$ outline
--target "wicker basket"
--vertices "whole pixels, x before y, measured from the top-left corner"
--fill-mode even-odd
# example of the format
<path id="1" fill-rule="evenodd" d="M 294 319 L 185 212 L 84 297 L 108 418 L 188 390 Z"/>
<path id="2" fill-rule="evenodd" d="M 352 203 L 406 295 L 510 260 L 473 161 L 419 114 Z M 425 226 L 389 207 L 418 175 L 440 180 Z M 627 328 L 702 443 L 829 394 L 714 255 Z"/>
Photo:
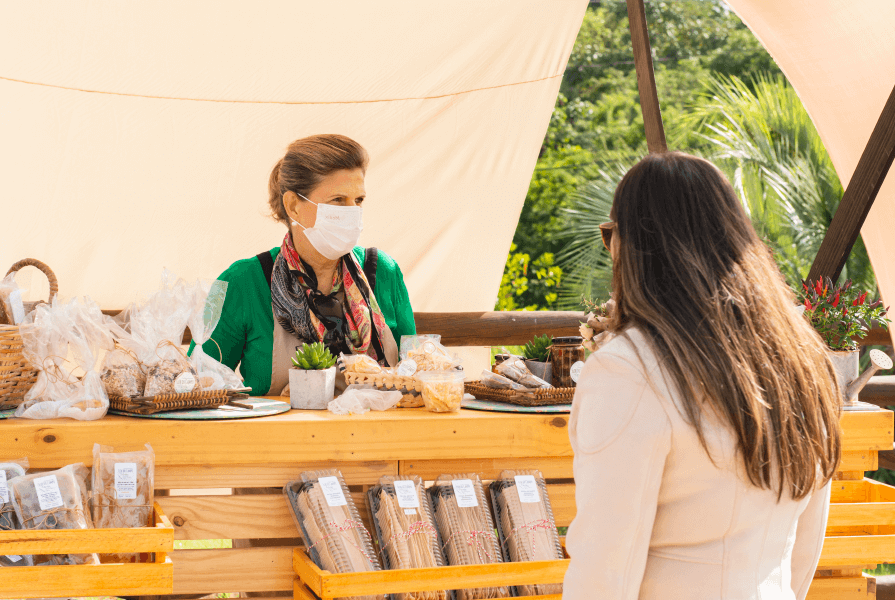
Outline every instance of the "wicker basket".
<path id="1" fill-rule="evenodd" d="M 0 409 L 8 409 L 17 407 L 24 399 L 25 395 L 36 381 L 38 373 L 25 358 L 23 351 L 23 343 L 18 326 L 6 324 L 12 320 L 6 316 L 0 303 Z M 58 281 L 52 270 L 43 262 L 33 259 L 24 259 L 14 264 L 6 274 L 14 273 L 27 266 L 33 266 L 39 269 L 47 276 L 50 287 L 50 301 L 58 294 Z M 27 308 L 33 309 L 33 305 Z"/>
<path id="2" fill-rule="evenodd" d="M 480 400 L 486 400 L 507 403 L 524 406 L 539 406 L 571 403 L 575 392 L 575 387 L 542 389 L 535 389 L 523 391 L 490 388 L 478 382 L 466 382 L 465 387 L 465 392 Z"/>
<path id="3" fill-rule="evenodd" d="M 188 410 L 216 408 L 237 400 L 249 398 L 245 390 L 211 390 L 178 394 L 169 394 L 150 397 L 139 397 L 131 398 L 122 396 L 110 395 L 110 407 L 113 409 L 134 414 L 147 415 L 177 410 Z"/>
<path id="4" fill-rule="evenodd" d="M 400 391 L 403 395 L 402 400 L 398 403 L 397 408 L 416 408 L 424 406 L 421 394 L 422 390 L 422 382 L 414 377 L 401 376 L 388 373 L 378 373 L 374 374 L 350 372 L 344 372 L 346 382 L 350 385 L 354 384 L 361 385 L 371 385 L 378 389 L 386 391 Z"/>

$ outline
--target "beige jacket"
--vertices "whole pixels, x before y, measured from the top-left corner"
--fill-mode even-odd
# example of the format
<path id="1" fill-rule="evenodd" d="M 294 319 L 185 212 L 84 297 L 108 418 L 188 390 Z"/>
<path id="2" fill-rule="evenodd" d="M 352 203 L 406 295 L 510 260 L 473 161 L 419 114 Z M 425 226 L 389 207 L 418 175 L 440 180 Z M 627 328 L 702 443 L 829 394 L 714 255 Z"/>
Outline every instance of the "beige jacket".
<path id="1" fill-rule="evenodd" d="M 564 584 L 564 599 L 573 600 L 721 600 L 801 600 L 805 597 L 819 559 L 829 510 L 830 484 L 800 502 L 784 497 L 778 504 L 775 493 L 749 484 L 735 455 L 735 438 L 729 429 L 712 420 L 705 423 L 705 432 L 715 465 L 701 446 L 694 428 L 678 413 L 676 393 L 666 385 L 650 347 L 640 330 L 632 330 L 612 340 L 588 359 L 578 384 L 570 422 L 570 437 L 574 454 L 577 514 L 566 539 L 571 562 Z"/>

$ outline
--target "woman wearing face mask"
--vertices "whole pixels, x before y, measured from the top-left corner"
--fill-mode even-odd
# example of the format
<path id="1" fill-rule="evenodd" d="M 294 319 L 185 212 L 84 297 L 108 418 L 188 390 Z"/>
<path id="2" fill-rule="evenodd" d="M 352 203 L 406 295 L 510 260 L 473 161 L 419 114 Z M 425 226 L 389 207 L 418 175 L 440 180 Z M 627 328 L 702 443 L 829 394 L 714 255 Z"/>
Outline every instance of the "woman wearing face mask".
<path id="1" fill-rule="evenodd" d="M 369 156 L 360 144 L 342 135 L 316 135 L 292 142 L 283 158 L 274 167 L 269 180 L 269 201 L 273 217 L 288 227 L 281 245 L 251 258 L 235 262 L 218 278 L 229 283 L 221 319 L 204 350 L 212 356 L 222 355 L 222 362 L 234 370 L 238 364 L 245 382 L 257 395 L 282 393 L 288 384 L 288 371 L 297 348 L 306 343 L 322 341 L 333 354 L 367 354 L 385 366 L 394 366 L 398 359 L 397 339 L 415 333 L 413 314 L 401 271 L 394 259 L 379 250 L 355 247 L 361 231 L 365 195 L 364 178 Z"/>

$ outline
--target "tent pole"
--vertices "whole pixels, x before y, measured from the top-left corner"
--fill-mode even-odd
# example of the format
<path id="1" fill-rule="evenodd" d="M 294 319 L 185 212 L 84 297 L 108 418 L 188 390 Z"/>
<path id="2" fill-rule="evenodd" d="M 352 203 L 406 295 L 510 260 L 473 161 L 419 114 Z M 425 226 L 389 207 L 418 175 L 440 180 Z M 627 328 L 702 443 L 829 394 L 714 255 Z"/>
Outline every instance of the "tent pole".
<path id="1" fill-rule="evenodd" d="M 667 146 L 657 94 L 650 45 L 643 0 L 626 0 L 638 87 L 648 149 L 650 153 L 654 153 L 667 151 Z"/>
<path id="2" fill-rule="evenodd" d="M 893 88 L 835 213 L 808 275 L 808 280 L 815 281 L 820 278 L 830 277 L 834 282 L 838 279 L 867 216 L 895 157 L 895 88 Z"/>

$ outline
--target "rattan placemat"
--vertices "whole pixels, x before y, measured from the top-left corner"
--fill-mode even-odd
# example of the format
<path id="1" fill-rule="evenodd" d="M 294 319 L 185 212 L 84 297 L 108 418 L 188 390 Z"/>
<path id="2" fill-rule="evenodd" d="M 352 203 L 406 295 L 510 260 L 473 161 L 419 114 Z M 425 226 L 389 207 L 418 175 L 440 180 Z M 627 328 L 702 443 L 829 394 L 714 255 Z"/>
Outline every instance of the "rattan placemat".
<path id="1" fill-rule="evenodd" d="M 227 405 L 211 409 L 181 410 L 163 412 L 147 415 L 136 414 L 110 409 L 108 413 L 118 415 L 142 418 L 173 420 L 224 420 L 252 418 L 279 414 L 289 411 L 291 407 L 289 403 L 265 398 L 249 398 L 237 400 L 239 404 L 252 405 L 251 409 Z"/>

